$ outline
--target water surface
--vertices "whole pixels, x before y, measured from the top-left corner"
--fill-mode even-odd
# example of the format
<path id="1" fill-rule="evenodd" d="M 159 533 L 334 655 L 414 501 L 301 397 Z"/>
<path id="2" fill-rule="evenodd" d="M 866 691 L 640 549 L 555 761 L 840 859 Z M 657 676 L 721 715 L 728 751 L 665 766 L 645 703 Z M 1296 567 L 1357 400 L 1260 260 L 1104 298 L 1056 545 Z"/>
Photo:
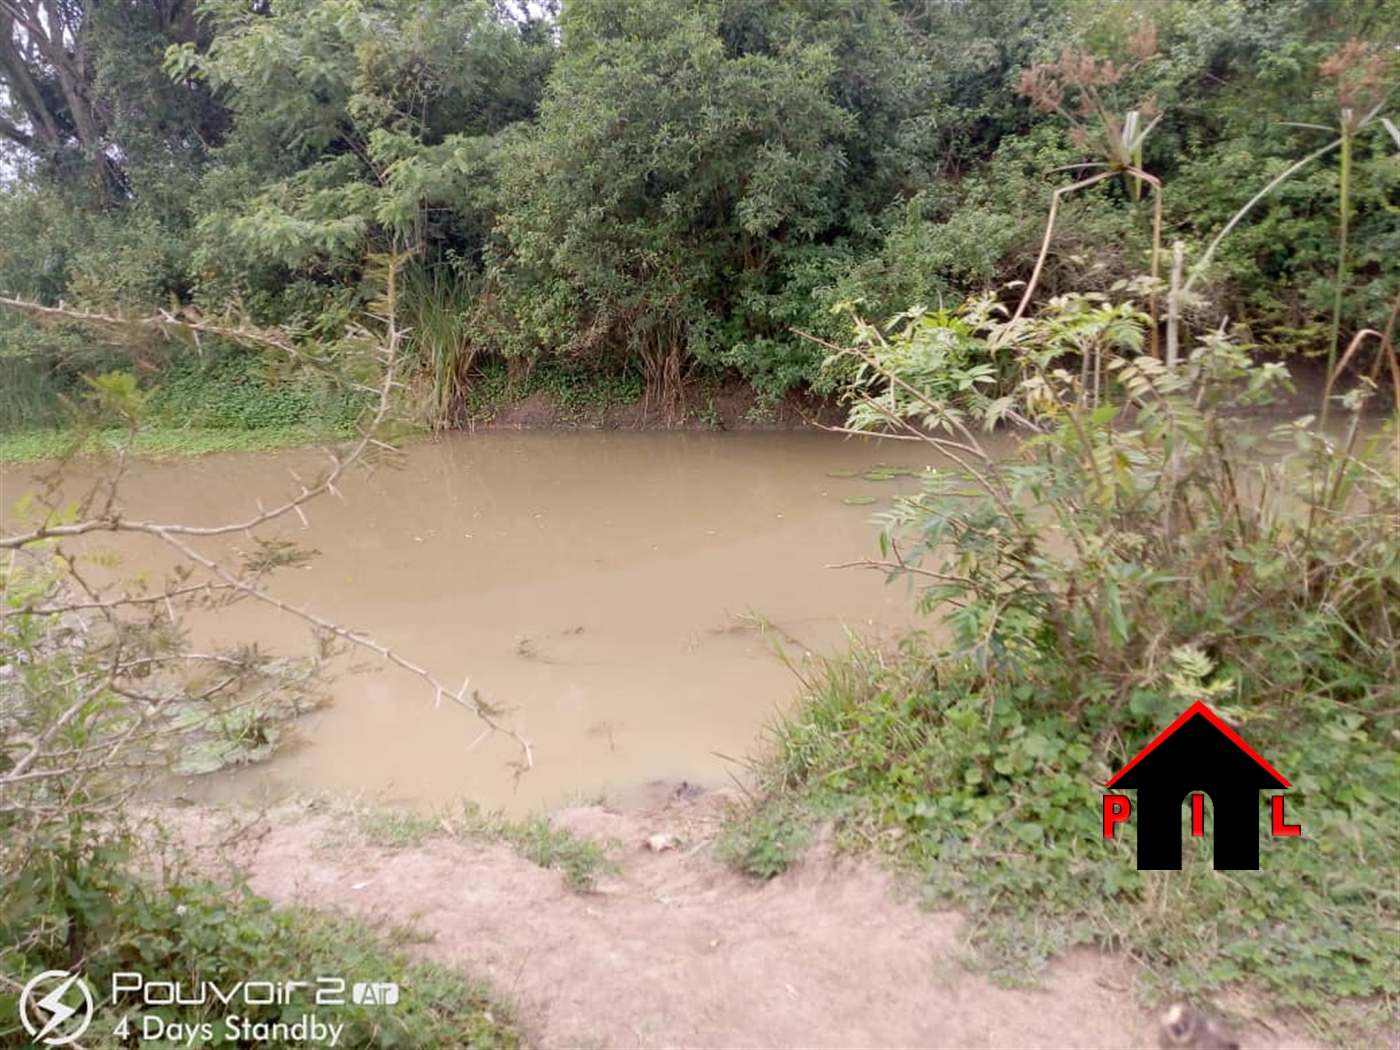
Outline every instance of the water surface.
<path id="1" fill-rule="evenodd" d="M 382 667 L 336 679 L 333 705 L 300 719 L 298 740 L 270 763 L 182 785 L 187 795 L 268 797 L 291 791 L 361 796 L 386 803 L 434 805 L 464 797 L 517 812 L 600 795 L 623 799 L 653 780 L 722 783 L 755 748 L 765 727 L 797 694 L 799 682 L 772 652 L 778 642 L 792 655 L 839 652 L 851 630 L 870 636 L 911 622 L 910 602 L 902 585 L 887 585 L 879 572 L 829 567 L 877 554 L 872 516 L 912 479 L 868 480 L 859 474 L 882 462 L 923 468 L 929 452 L 917 446 L 806 433 L 486 432 L 412 444 L 396 467 L 356 476 L 308 510 L 308 526 L 289 520 L 274 533 L 321 552 L 307 567 L 281 571 L 269 587 L 280 599 L 373 636 L 453 687 L 469 679 L 534 746 L 535 769 L 517 779 L 509 763 L 518 753 L 507 738 L 479 740 L 481 725 L 471 714 L 448 705 L 435 710 L 428 686 L 405 671 Z M 304 450 L 278 454 L 239 454 L 136 464 L 121 488 L 128 516 L 200 524 L 237 520 L 293 491 L 290 472 L 313 473 L 316 456 Z M 310 643 L 307 627 L 276 611 L 247 601 L 193 627 L 196 643 L 256 640 L 286 653 Z M 171 561 L 154 543 L 131 543 L 127 570 Z M 3 476 L 7 504 L 22 477 L 13 469 Z M 843 503 L 843 499 L 878 495 L 872 506 Z M 245 536 L 206 549 L 250 546 Z"/>

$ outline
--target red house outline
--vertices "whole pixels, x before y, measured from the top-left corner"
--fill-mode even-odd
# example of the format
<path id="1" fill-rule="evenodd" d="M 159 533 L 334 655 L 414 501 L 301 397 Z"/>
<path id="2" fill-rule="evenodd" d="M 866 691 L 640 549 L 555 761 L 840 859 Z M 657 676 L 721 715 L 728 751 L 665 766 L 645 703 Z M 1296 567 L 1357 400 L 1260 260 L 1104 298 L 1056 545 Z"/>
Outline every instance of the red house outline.
<path id="1" fill-rule="evenodd" d="M 1200 713 L 1217 729 L 1280 783 L 1283 788 L 1291 787 L 1290 782 L 1285 778 L 1201 701 L 1197 701 L 1146 746 L 1116 774 L 1107 783 L 1106 787 L 1111 787 L 1195 715 Z"/>

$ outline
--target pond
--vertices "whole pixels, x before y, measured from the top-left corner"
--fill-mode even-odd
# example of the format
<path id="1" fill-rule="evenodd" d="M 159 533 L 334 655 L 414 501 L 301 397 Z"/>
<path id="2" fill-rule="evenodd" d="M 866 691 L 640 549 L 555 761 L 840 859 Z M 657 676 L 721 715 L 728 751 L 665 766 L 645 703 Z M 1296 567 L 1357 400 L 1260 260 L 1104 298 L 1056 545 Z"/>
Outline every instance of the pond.
<path id="1" fill-rule="evenodd" d="M 381 804 L 428 808 L 465 798 L 515 814 L 601 797 L 622 803 L 652 793 L 657 782 L 716 786 L 740 775 L 771 723 L 799 696 L 800 682 L 788 663 L 842 652 L 851 634 L 888 637 L 916 621 L 907 587 L 869 568 L 834 568 L 878 555 L 873 519 L 899 491 L 912 491 L 932 452 L 920 443 L 847 439 L 821 432 L 637 432 L 497 430 L 410 443 L 394 463 L 347 479 L 338 498 L 324 497 L 309 507 L 307 524 L 287 519 L 269 533 L 319 552 L 307 565 L 278 572 L 268 589 L 281 600 L 374 638 L 454 688 L 466 678 L 533 747 L 534 769 L 517 778 L 518 747 L 506 736 L 481 737 L 482 725 L 471 713 L 448 704 L 436 708 L 426 682 L 363 653 L 333 681 L 332 703 L 299 719 L 293 739 L 270 761 L 211 776 L 183 778 L 174 791 L 202 800 L 326 793 Z M 208 526 L 242 519 L 296 491 L 291 473 L 314 476 L 320 453 L 304 450 L 132 463 L 120 490 L 128 517 Z M 194 645 L 258 643 L 283 655 L 309 651 L 311 630 L 296 619 L 260 603 L 246 602 L 189 624 Z M 146 537 L 122 537 L 123 575 L 170 566 L 171 552 Z M 34 470 L 0 470 L 0 495 L 8 511 Z M 1260 416 L 1240 422 L 1262 435 L 1281 419 Z M 988 441 L 992 454 L 1010 454 L 1013 438 L 1000 434 Z M 90 464 L 65 479 L 65 489 L 94 476 Z M 224 542 L 221 553 L 252 545 L 240 535 Z M 1283 448 L 1266 441 L 1265 463 Z"/>
<path id="2" fill-rule="evenodd" d="M 277 573 L 269 590 L 287 602 L 372 636 L 453 687 L 467 678 L 533 745 L 535 768 L 517 779 L 510 763 L 519 753 L 506 737 L 479 740 L 481 723 L 451 704 L 436 708 L 426 683 L 361 653 L 356 662 L 372 669 L 337 676 L 330 706 L 300 718 L 294 740 L 269 762 L 208 777 L 186 778 L 176 790 L 191 797 L 271 799 L 290 792 L 360 797 L 377 803 L 430 807 L 463 798 L 516 813 L 602 796 L 622 802 L 656 781 L 717 785 L 742 772 L 739 762 L 761 745 L 764 728 L 798 695 L 800 683 L 775 650 L 794 660 L 841 651 L 850 631 L 871 637 L 907 626 L 914 616 L 907 590 L 872 569 L 831 567 L 878 554 L 872 516 L 918 482 L 876 466 L 924 468 L 927 448 L 795 432 L 673 433 L 490 431 L 411 443 L 394 467 L 356 475 L 342 486 L 342 499 L 324 498 L 311 505 L 305 529 L 294 518 L 275 533 L 320 553 L 306 566 Z M 314 473 L 315 454 L 302 451 L 136 462 L 121 487 L 129 516 L 202 525 L 237 520 L 291 492 L 290 472 Z M 195 644 L 255 641 L 287 654 L 311 644 L 308 628 L 273 609 L 246 601 L 192 626 Z M 139 538 L 125 546 L 127 573 L 171 562 L 169 554 Z M 26 472 L 12 468 L 2 479 L 9 505 Z"/>

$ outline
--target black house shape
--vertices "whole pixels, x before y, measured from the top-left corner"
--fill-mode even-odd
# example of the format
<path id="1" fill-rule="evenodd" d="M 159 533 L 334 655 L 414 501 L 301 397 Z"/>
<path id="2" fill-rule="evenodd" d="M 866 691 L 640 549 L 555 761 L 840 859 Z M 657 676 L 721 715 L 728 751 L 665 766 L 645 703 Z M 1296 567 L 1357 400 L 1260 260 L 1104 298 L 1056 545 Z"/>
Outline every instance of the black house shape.
<path id="1" fill-rule="evenodd" d="M 1210 796 L 1214 817 L 1214 868 L 1218 870 L 1257 870 L 1259 866 L 1259 790 L 1290 787 L 1290 783 L 1201 702 L 1196 702 L 1149 744 L 1107 783 L 1109 788 L 1137 789 L 1138 870 L 1179 870 L 1182 863 L 1181 808 L 1184 797 L 1196 790 Z"/>

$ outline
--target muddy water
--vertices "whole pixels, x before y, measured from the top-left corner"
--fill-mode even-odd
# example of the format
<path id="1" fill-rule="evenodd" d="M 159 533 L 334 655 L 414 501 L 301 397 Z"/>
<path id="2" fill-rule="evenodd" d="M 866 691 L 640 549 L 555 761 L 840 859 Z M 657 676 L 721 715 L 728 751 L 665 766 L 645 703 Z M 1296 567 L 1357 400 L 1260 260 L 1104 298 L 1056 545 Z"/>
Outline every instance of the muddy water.
<path id="1" fill-rule="evenodd" d="M 794 654 L 836 651 L 850 630 L 872 635 L 910 622 L 910 604 L 902 585 L 888 585 L 877 571 L 828 567 L 877 553 L 871 517 L 911 480 L 880 481 L 832 476 L 886 462 L 922 467 L 928 452 L 904 444 L 849 441 L 823 434 L 522 433 L 460 435 L 408 447 L 398 468 L 357 476 L 343 486 L 343 498 L 313 505 L 306 529 L 292 521 L 279 534 L 322 552 L 307 567 L 282 571 L 270 587 L 278 597 L 379 639 L 454 687 L 466 677 L 533 744 L 535 769 L 517 780 L 509 764 L 519 753 L 508 739 L 478 741 L 480 722 L 450 705 L 437 710 L 423 681 L 390 667 L 339 677 L 332 706 L 301 719 L 297 741 L 270 763 L 181 785 L 186 795 L 267 798 L 290 792 L 328 792 L 399 804 L 435 805 L 464 797 L 517 812 L 600 795 L 625 799 L 656 779 L 721 784 L 798 690 L 798 682 L 772 651 L 776 639 Z M 205 524 L 237 519 L 288 494 L 290 470 L 309 471 L 315 460 L 301 451 L 138 464 L 122 490 L 130 516 Z M 247 602 L 196 628 L 196 635 L 227 643 L 253 638 L 288 653 L 310 638 L 299 622 Z M 130 552 L 134 566 L 164 557 L 147 548 Z M 880 495 L 875 505 L 847 505 L 843 498 Z M 7 504 L 20 479 L 12 470 L 4 479 Z"/>

